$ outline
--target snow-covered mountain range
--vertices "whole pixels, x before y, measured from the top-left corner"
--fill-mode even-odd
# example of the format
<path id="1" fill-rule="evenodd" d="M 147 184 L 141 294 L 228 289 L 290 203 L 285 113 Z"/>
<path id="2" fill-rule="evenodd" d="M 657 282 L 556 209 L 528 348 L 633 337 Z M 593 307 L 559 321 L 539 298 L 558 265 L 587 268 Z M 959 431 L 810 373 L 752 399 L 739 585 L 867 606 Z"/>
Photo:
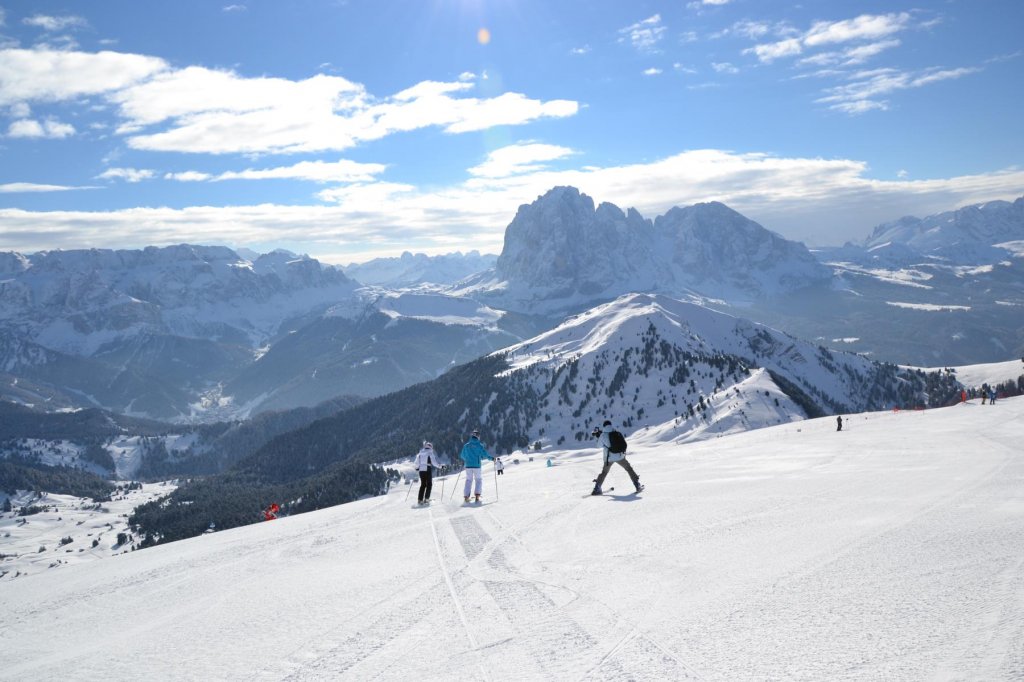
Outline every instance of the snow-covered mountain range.
<path id="1" fill-rule="evenodd" d="M 404 252 L 400 257 L 375 259 L 362 263 L 347 265 L 343 269 L 347 275 L 363 284 L 397 289 L 429 284 L 440 285 L 452 284 L 472 275 L 493 267 L 497 257 L 489 254 L 482 254 L 474 250 L 467 253 L 456 252 L 432 257 L 421 253 Z"/>
<path id="2" fill-rule="evenodd" d="M 314 313 L 352 295 L 357 286 L 340 271 L 309 258 L 278 251 L 248 261 L 225 247 L 180 246 L 119 251 L 103 250 L 43 252 L 29 255 L 7 253 L 0 255 L 0 362 L 5 393 L 23 399 L 30 389 L 17 381 L 23 377 L 42 386 L 34 401 L 41 403 L 59 393 L 58 405 L 99 405 L 127 412 L 163 417 L 186 416 L 198 394 L 226 379 L 254 360 L 257 349 L 271 341 L 286 320 Z"/>
<path id="3" fill-rule="evenodd" d="M 570 315 L 629 293 L 654 293 L 689 300 L 788 332 L 821 345 L 854 350 L 886 361 L 922 365 L 992 362 L 1024 355 L 1024 249 L 1017 250 L 1024 227 L 1024 201 L 994 202 L 920 220 L 906 219 L 877 228 L 867 245 L 808 251 L 717 202 L 675 208 L 652 220 L 605 202 L 599 205 L 572 187 L 557 187 L 520 209 L 507 228 L 504 249 L 491 268 L 472 274 L 492 261 L 476 253 L 431 257 L 410 254 L 353 267 L 350 272 L 388 286 L 368 286 L 310 258 L 279 251 L 263 255 L 217 247 L 181 246 L 130 251 L 83 251 L 0 254 L 0 397 L 54 409 L 93 406 L 162 419 L 210 421 L 314 404 L 341 395 L 376 396 L 436 377 L 450 367 L 549 330 Z"/>

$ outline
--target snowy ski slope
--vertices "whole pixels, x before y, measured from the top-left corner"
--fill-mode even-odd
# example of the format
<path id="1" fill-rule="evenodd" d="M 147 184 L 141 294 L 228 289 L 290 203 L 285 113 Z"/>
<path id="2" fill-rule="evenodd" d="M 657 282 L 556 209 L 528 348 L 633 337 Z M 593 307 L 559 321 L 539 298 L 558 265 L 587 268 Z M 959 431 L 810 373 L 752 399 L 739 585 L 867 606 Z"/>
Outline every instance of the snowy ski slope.
<path id="1" fill-rule="evenodd" d="M 850 415 L 841 434 L 832 418 L 799 422 L 687 444 L 636 442 L 630 458 L 648 489 L 634 497 L 624 472 L 614 469 L 605 485 L 617 488 L 605 497 L 587 497 L 599 465 L 596 450 L 557 453 L 550 468 L 540 458 L 509 465 L 497 482 L 489 463 L 484 470 L 486 505 L 470 509 L 449 501 L 453 480 L 437 481 L 434 507 L 416 508 L 403 485 L 389 495 L 92 562 L 65 566 L 0 585 L 0 679 L 479 680 L 1020 680 L 1024 670 L 1024 397 L 988 406 L 974 402 L 932 411 Z"/>

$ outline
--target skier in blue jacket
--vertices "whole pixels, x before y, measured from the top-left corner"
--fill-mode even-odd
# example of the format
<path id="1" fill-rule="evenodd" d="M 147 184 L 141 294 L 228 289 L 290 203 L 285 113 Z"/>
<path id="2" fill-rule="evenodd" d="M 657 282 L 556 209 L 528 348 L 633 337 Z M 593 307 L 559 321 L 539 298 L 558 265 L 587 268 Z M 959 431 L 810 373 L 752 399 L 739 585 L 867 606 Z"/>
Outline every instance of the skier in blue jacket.
<path id="1" fill-rule="evenodd" d="M 465 443 L 460 453 L 460 458 L 464 461 L 466 478 L 464 488 L 464 501 L 469 502 L 472 487 L 475 480 L 475 501 L 480 503 L 482 490 L 481 459 L 485 458 L 493 461 L 493 457 L 489 454 L 479 439 L 479 430 L 474 430 L 471 435 L 469 441 Z"/>

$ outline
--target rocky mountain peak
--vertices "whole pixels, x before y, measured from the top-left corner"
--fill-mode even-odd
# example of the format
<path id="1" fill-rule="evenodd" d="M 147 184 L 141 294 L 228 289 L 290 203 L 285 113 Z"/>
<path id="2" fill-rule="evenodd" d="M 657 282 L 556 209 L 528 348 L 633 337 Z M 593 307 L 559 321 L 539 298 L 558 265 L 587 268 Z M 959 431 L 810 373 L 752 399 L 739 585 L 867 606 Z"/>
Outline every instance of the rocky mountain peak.
<path id="1" fill-rule="evenodd" d="M 506 230 L 504 248 L 495 268 L 499 279 L 535 292 L 534 299 L 590 299 L 633 291 L 659 291 L 674 293 L 710 287 L 706 293 L 719 296 L 723 287 L 744 297 L 759 297 L 828 281 L 832 271 L 818 263 L 804 245 L 784 239 L 720 202 L 706 202 L 687 207 L 676 207 L 651 222 L 631 207 L 627 212 L 607 201 L 595 208 L 593 199 L 571 187 L 555 187 L 531 204 L 522 206 Z"/>

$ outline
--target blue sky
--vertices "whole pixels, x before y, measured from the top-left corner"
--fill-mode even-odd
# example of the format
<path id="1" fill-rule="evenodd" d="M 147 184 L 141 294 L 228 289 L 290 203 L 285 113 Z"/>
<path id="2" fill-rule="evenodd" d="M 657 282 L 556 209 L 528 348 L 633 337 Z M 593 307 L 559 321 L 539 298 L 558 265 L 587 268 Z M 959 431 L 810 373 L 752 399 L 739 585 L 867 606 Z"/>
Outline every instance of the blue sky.
<path id="1" fill-rule="evenodd" d="M 1024 194 L 1024 41 L 1024 3 L 1014 0 L 930 0 L 921 2 L 720 0 L 656 2 L 605 0 L 332 0 L 156 3 L 110 0 L 99 3 L 0 0 L 0 250 L 115 248 L 186 242 L 289 249 L 341 264 L 409 251 L 501 250 L 503 231 L 517 209 L 554 185 L 573 184 L 593 197 L 655 217 L 675 205 L 720 200 L 785 236 L 819 246 L 863 239 L 878 222 Z"/>

